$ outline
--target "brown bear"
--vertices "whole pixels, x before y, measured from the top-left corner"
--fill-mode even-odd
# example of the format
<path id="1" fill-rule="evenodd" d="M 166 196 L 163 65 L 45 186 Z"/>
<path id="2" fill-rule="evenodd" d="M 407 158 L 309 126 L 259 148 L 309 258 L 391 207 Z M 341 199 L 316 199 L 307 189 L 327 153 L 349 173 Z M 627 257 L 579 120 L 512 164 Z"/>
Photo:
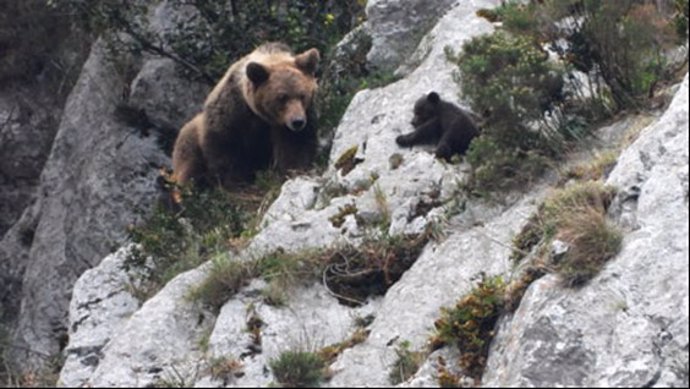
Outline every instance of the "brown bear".
<path id="1" fill-rule="evenodd" d="M 414 117 L 411 123 L 416 131 L 405 135 L 401 135 L 396 138 L 396 143 L 401 146 L 407 147 L 423 143 L 437 143 L 435 156 L 449 161 L 454 154 L 465 154 L 471 142 L 479 133 L 478 127 L 469 115 L 456 105 L 442 100 L 437 92 L 432 92 L 418 99 L 414 107 Z"/>
<path id="2" fill-rule="evenodd" d="M 224 76 L 207 97 L 202 111 L 182 128 L 176 140 L 173 152 L 173 176 L 176 183 L 183 185 L 192 182 L 200 186 L 217 185 L 230 189 L 234 183 L 252 181 L 257 170 L 273 168 L 281 172 L 308 167 L 316 151 L 317 135 L 313 115 L 312 103 L 317 86 L 315 75 L 320 57 L 318 50 L 313 48 L 295 56 L 288 46 L 280 43 L 266 43 L 231 65 Z"/>

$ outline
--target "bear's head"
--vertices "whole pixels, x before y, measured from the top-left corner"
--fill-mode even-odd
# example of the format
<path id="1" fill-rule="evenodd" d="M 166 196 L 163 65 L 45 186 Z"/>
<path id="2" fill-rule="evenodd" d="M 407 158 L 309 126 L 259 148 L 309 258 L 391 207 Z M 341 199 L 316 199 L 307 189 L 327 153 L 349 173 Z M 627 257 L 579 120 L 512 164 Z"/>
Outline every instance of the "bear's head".
<path id="1" fill-rule="evenodd" d="M 317 87 L 317 83 L 315 75 L 320 57 L 318 49 L 313 48 L 294 57 L 294 61 L 286 61 L 273 64 L 264 64 L 256 62 L 250 62 L 246 68 L 246 74 L 252 85 L 252 101 L 250 105 L 256 114 L 273 125 L 284 126 L 293 131 L 298 132 L 305 128 L 307 123 L 307 111 L 311 104 Z"/>
<path id="2" fill-rule="evenodd" d="M 437 117 L 438 113 L 439 104 L 441 100 L 439 94 L 435 92 L 432 92 L 418 99 L 414 106 L 414 111 L 413 109 L 414 116 L 411 123 L 414 127 L 418 127 L 428 121 Z"/>

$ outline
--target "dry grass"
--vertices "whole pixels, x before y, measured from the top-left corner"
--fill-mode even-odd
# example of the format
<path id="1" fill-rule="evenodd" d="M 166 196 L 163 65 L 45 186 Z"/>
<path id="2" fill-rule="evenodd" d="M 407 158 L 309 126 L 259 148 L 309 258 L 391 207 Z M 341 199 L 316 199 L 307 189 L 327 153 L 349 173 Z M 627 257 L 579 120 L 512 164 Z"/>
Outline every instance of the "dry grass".
<path id="1" fill-rule="evenodd" d="M 592 207 L 586 207 L 570 214 L 563 220 L 556 238 L 569 244 L 569 249 L 562 262 L 558 267 L 558 271 L 568 286 L 576 286 L 582 284 L 598 274 L 608 260 L 615 256 L 619 252 L 622 241 L 622 233 L 608 222 L 604 214 L 599 209 Z"/>
<path id="2" fill-rule="evenodd" d="M 227 253 L 216 257 L 208 276 L 201 285 L 192 290 L 189 297 L 202 302 L 217 310 L 253 278 L 261 277 L 269 283 L 264 296 L 276 305 L 285 304 L 288 291 L 296 286 L 321 281 L 340 302 L 347 305 L 356 306 L 365 303 L 368 296 L 384 294 L 414 263 L 430 238 L 430 232 L 419 235 L 390 237 L 386 236 L 366 241 L 359 246 L 346 245 L 317 250 L 309 250 L 297 253 L 286 253 L 279 250 L 256 260 L 241 262 L 233 260 Z"/>
<path id="3" fill-rule="evenodd" d="M 606 178 L 616 165 L 619 154 L 617 151 L 607 151 L 599 154 L 590 161 L 572 167 L 565 172 L 562 181 L 566 181 L 572 179 L 583 181 L 593 181 Z"/>
<path id="4" fill-rule="evenodd" d="M 532 216 L 525 227 L 513 240 L 514 247 L 513 260 L 520 260 L 530 251 L 538 250 L 538 262 L 547 263 L 548 259 L 540 258 L 548 255 L 551 243 L 556 239 L 566 242 L 569 248 L 564 257 L 556 266 L 556 270 L 562 275 L 565 282 L 568 286 L 580 285 L 598 273 L 605 263 L 621 249 L 622 233 L 606 220 L 606 213 L 616 193 L 615 189 L 605 185 L 598 181 L 587 181 L 578 183 L 556 191 L 540 206 L 538 212 Z"/>

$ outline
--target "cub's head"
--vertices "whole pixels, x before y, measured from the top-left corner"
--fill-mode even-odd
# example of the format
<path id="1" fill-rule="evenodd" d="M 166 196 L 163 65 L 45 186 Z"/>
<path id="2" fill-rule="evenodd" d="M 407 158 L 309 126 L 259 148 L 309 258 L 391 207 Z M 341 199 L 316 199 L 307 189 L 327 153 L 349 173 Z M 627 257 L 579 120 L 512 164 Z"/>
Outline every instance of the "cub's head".
<path id="1" fill-rule="evenodd" d="M 418 99 L 414 106 L 414 116 L 411 124 L 415 127 L 419 126 L 432 119 L 438 117 L 438 110 L 441 100 L 439 94 L 435 92 L 432 92 Z"/>
<path id="2" fill-rule="evenodd" d="M 294 56 L 294 61 L 281 61 L 273 64 L 250 62 L 246 68 L 246 75 L 252 85 L 253 92 L 250 97 L 253 101 L 248 102 L 252 109 L 265 120 L 275 125 L 288 127 L 292 131 L 298 132 L 304 129 L 307 123 L 307 110 L 311 105 L 317 86 L 315 75 L 320 57 L 318 50 L 313 48 L 301 54 Z"/>

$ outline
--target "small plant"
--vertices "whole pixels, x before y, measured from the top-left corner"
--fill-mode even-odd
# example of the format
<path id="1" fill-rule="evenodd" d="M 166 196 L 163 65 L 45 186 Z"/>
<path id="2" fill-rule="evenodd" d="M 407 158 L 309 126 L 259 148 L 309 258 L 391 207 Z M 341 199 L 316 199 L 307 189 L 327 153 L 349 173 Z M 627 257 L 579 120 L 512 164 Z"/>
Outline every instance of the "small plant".
<path id="1" fill-rule="evenodd" d="M 322 359 L 316 353 L 305 351 L 287 351 L 282 353 L 279 357 L 270 361 L 269 365 L 276 381 L 282 385 L 288 387 L 316 387 L 326 378 L 326 365 Z"/>
<path id="2" fill-rule="evenodd" d="M 362 161 L 356 158 L 358 150 L 358 146 L 355 145 L 344 151 L 338 158 L 334 163 L 334 167 L 338 170 L 340 170 L 342 175 L 345 176 L 351 172 L 358 164 L 362 162 Z"/>
<path id="3" fill-rule="evenodd" d="M 341 342 L 324 347 L 318 351 L 319 357 L 327 364 L 332 364 L 341 353 L 345 350 L 353 347 L 364 342 L 368 338 L 370 331 L 361 327 L 356 329 L 354 333 L 347 339 Z"/>
<path id="4" fill-rule="evenodd" d="M 235 358 L 221 357 L 216 358 L 212 358 L 209 363 L 209 373 L 213 379 L 222 381 L 225 386 L 229 384 L 234 379 L 240 377 L 245 374 L 242 372 L 243 366 L 242 362 Z"/>
<path id="5" fill-rule="evenodd" d="M 192 300 L 199 301 L 217 310 L 218 310 L 233 296 L 244 286 L 248 284 L 250 280 L 256 276 L 256 271 L 253 263 L 248 262 L 246 263 L 231 259 L 229 254 L 223 254 L 213 259 L 211 268 L 206 279 L 198 286 L 191 291 L 189 296 Z"/>
<path id="6" fill-rule="evenodd" d="M 430 238 L 429 232 L 420 235 L 400 236 L 392 237 L 384 236 L 367 240 L 358 247 L 350 245 L 338 246 L 317 250 L 309 250 L 298 253 L 285 253 L 281 249 L 255 260 L 241 262 L 231 259 L 228 254 L 219 255 L 214 259 L 212 267 L 203 283 L 191 291 L 190 298 L 204 303 L 217 310 L 253 278 L 261 277 L 275 288 L 280 288 L 285 292 L 296 285 L 321 281 L 333 292 L 342 304 L 357 305 L 363 304 L 367 296 L 384 294 L 389 287 L 400 279 L 403 273 L 411 267 Z M 285 294 L 281 293 L 279 299 L 282 304 Z"/>
<path id="7" fill-rule="evenodd" d="M 615 255 L 619 251 L 622 240 L 622 234 L 606 220 L 606 212 L 616 193 L 615 189 L 596 181 L 579 182 L 554 192 L 539 208 L 536 214 L 532 216 L 523 230 L 514 239 L 515 250 L 512 259 L 519 260 L 536 246 L 541 248 L 541 256 L 547 255 L 552 241 L 558 239 L 568 244 L 569 248 L 561 262 L 557 265 L 557 269 L 568 285 L 573 286 L 581 284 L 596 274 L 603 267 L 604 263 Z"/>
<path id="8" fill-rule="evenodd" d="M 147 274 L 144 297 L 149 297 L 177 275 L 193 268 L 208 260 L 215 254 L 229 250 L 230 238 L 240 236 L 247 218 L 243 211 L 232 203 L 226 192 L 219 189 L 213 191 L 199 192 L 189 188 L 183 188 L 181 193 L 184 205 L 180 214 L 174 214 L 159 205 L 142 224 L 129 228 L 129 238 L 139 246 L 132 250 L 125 262 L 125 268 L 147 268 L 149 259 L 154 267 Z"/>
<path id="9" fill-rule="evenodd" d="M 596 156 L 592 161 L 574 166 L 566 171 L 563 178 L 564 180 L 573 179 L 584 181 L 593 181 L 606 178 L 616 165 L 619 153 L 614 151 L 607 151 Z"/>
<path id="10" fill-rule="evenodd" d="M 523 271 L 518 278 L 512 281 L 505 287 L 504 304 L 504 308 L 506 312 L 513 312 L 518 308 L 523 297 L 527 289 L 532 283 L 546 274 L 546 270 L 544 268 L 537 266 L 530 266 Z"/>
<path id="11" fill-rule="evenodd" d="M 377 208 L 381 217 L 380 228 L 383 233 L 387 234 L 391 224 L 391 213 L 386 194 L 377 182 L 374 186 L 374 195 Z"/>
<path id="12" fill-rule="evenodd" d="M 391 368 L 389 375 L 389 382 L 394 385 L 397 385 L 410 379 L 419 369 L 427 356 L 427 353 L 423 352 L 415 352 L 410 350 L 410 344 L 408 341 L 404 341 L 399 344 L 396 350 L 397 359 Z"/>
<path id="13" fill-rule="evenodd" d="M 357 215 L 358 210 L 355 204 L 351 203 L 339 208 L 339 212 L 328 219 L 335 228 L 340 228 L 344 224 L 345 220 L 348 215 Z"/>
<path id="14" fill-rule="evenodd" d="M 606 215 L 595 208 L 587 208 L 579 212 L 573 213 L 563 220 L 556 238 L 570 244 L 563 260 L 558 266 L 558 271 L 568 286 L 577 286 L 582 284 L 598 274 L 606 262 L 617 254 L 621 247 L 622 235 L 619 230 L 611 226 L 606 219 Z"/>
<path id="15" fill-rule="evenodd" d="M 484 277 L 474 289 L 464 297 L 452 308 L 442 308 L 441 317 L 434 323 L 436 332 L 431 344 L 435 347 L 443 345 L 455 345 L 461 353 L 460 360 L 460 366 L 466 375 L 475 379 L 481 378 L 486 362 L 490 343 L 494 335 L 494 328 L 503 308 L 503 299 L 505 287 L 502 277 Z"/>
<path id="16" fill-rule="evenodd" d="M 462 387 L 461 382 L 461 377 L 451 372 L 447 367 L 447 363 L 443 357 L 439 356 L 438 358 L 437 377 L 439 387 L 444 388 L 458 388 Z"/>

